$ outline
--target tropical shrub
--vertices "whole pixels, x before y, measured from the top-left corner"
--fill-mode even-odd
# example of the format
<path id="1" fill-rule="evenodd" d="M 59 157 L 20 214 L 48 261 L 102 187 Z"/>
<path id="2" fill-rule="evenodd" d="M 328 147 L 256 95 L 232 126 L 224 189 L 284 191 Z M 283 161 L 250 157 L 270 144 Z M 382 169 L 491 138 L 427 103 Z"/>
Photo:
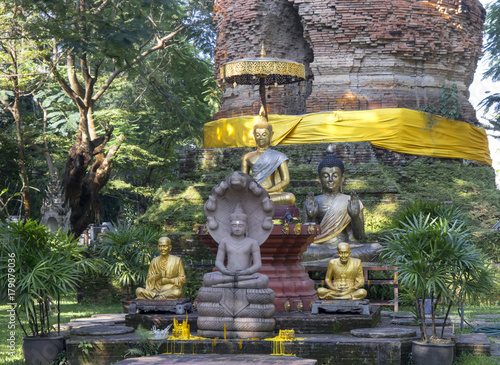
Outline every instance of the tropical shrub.
<path id="1" fill-rule="evenodd" d="M 402 228 L 406 221 L 414 216 L 418 216 L 421 214 L 425 216 L 428 215 L 433 219 L 439 217 L 445 219 L 451 223 L 457 222 L 460 223 L 465 223 L 466 219 L 466 214 L 462 212 L 459 208 L 453 205 L 446 205 L 439 201 L 423 200 L 417 200 L 407 205 L 403 206 L 400 210 L 397 211 L 392 219 L 392 228 Z"/>
<path id="2" fill-rule="evenodd" d="M 97 255 L 108 264 L 105 274 L 117 282 L 126 292 L 128 300 L 134 295 L 134 288 L 140 285 L 145 285 L 148 270 L 152 259 L 158 254 L 157 249 L 157 243 L 163 232 L 159 229 L 147 225 L 133 226 L 122 225 L 115 230 L 107 231 L 99 237 L 96 247 Z"/>
<path id="3" fill-rule="evenodd" d="M 397 266 L 399 283 L 402 290 L 400 298 L 404 301 L 413 303 L 421 331 L 422 340 L 427 342 L 443 336 L 445 324 L 453 304 L 476 299 L 485 294 L 489 293 L 496 284 L 494 273 L 489 267 L 489 259 L 477 248 L 471 243 L 472 235 L 462 222 L 448 220 L 440 217 L 432 218 L 430 214 L 425 215 L 421 213 L 400 222 L 400 228 L 396 228 L 389 234 L 384 237 L 381 256 L 384 261 Z M 435 321 L 436 317 L 436 309 L 439 302 L 444 302 L 447 307 L 443 327 L 438 335 Z M 426 331 L 425 311 L 423 303 L 425 299 L 431 299 L 432 333 L 430 339 Z"/>
<path id="4" fill-rule="evenodd" d="M 60 295 L 75 291 L 83 275 L 89 275 L 102 269 L 104 265 L 100 260 L 87 257 L 84 246 L 80 246 L 74 238 L 61 231 L 53 233 L 45 226 L 34 220 L 23 222 L 0 223 L 0 290 L 10 301 L 18 305 L 13 309 L 26 336 L 28 336 L 28 331 L 22 323 L 26 317 L 29 331 L 33 336 L 48 336 L 52 328 L 50 321 L 51 314 L 57 311 L 56 305 Z M 25 316 L 20 316 L 20 312 L 24 312 Z"/>

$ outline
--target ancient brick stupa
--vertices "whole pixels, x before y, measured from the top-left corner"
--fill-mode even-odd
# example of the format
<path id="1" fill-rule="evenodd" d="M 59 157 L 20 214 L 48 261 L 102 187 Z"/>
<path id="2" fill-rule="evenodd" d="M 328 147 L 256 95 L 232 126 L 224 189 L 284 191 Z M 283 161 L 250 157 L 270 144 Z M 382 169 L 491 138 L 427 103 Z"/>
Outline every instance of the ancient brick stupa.
<path id="1" fill-rule="evenodd" d="M 437 97 L 443 85 L 457 84 L 461 114 L 459 119 L 476 125 L 475 111 L 468 101 L 468 88 L 472 81 L 477 62 L 481 54 L 482 34 L 485 11 L 478 0 L 444 0 L 440 1 L 394 0 L 383 1 L 373 0 L 354 1 L 348 0 L 218 0 L 215 6 L 215 21 L 218 32 L 215 63 L 217 76 L 222 64 L 238 58 L 257 56 L 263 40 L 270 57 L 290 59 L 305 64 L 308 80 L 299 85 L 287 85 L 268 89 L 268 105 L 272 113 L 292 115 L 323 111 L 342 110 L 360 110 L 386 108 L 405 108 L 425 105 Z M 213 119 L 257 114 L 259 106 L 258 90 L 244 85 L 225 88 L 222 107 Z"/>

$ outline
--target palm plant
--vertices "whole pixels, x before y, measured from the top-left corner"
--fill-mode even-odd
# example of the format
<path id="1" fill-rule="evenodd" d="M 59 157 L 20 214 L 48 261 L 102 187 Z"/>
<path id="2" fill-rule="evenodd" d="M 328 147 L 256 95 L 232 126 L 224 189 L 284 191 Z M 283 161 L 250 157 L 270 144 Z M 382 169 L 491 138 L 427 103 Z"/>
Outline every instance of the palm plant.
<path id="1" fill-rule="evenodd" d="M 61 231 L 53 233 L 45 226 L 34 220 L 28 220 L 24 223 L 20 222 L 0 223 L 0 273 L 1 291 L 13 303 L 17 304 L 15 310 L 17 319 L 26 336 L 28 332 L 22 322 L 25 317 L 19 315 L 24 312 L 30 332 L 33 336 L 48 336 L 52 328 L 50 322 L 51 315 L 54 311 L 59 295 L 75 291 L 82 276 L 100 270 L 104 265 L 98 260 L 87 257 L 84 246 L 79 246 L 77 240 Z"/>
<path id="2" fill-rule="evenodd" d="M 148 226 L 129 226 L 123 225 L 118 227 L 116 231 L 107 231 L 100 237 L 97 246 L 97 253 L 108 265 L 106 273 L 122 287 L 126 289 L 128 299 L 130 299 L 133 293 L 133 287 L 139 285 L 144 285 L 150 263 L 156 251 L 156 244 L 158 240 L 162 235 L 161 230 Z"/>
<path id="3" fill-rule="evenodd" d="M 428 342 L 443 337 L 445 324 L 453 304 L 469 300 L 473 300 L 490 291 L 496 283 L 493 272 L 489 269 L 487 257 L 471 243 L 471 232 L 460 221 L 452 221 L 439 217 L 432 218 L 430 214 L 426 215 L 421 213 L 407 218 L 400 222 L 400 228 L 396 228 L 383 239 L 384 245 L 381 254 L 382 260 L 397 265 L 399 282 L 403 292 L 402 298 L 408 301 L 413 302 L 421 331 L 422 341 Z M 444 322 L 440 334 L 437 333 L 436 318 L 436 309 L 439 302 L 444 302 L 447 306 Z M 432 334 L 431 338 L 427 335 L 424 300 L 431 298 Z"/>
<path id="4" fill-rule="evenodd" d="M 466 223 L 466 214 L 457 207 L 452 205 L 444 205 L 441 201 L 420 200 L 416 200 L 407 205 L 403 206 L 403 208 L 396 213 L 392 219 L 392 228 L 402 228 L 402 223 L 406 222 L 408 218 L 422 214 L 425 216 L 429 214 L 431 218 L 441 217 L 451 223 Z"/>

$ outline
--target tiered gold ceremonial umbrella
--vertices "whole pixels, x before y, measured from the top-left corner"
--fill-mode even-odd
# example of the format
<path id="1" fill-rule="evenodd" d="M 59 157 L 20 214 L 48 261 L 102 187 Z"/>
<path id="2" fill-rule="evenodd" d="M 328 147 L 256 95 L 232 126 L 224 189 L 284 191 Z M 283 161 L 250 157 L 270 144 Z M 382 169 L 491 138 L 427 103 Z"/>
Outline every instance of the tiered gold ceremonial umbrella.
<path id="1" fill-rule="evenodd" d="M 266 96 L 265 85 L 279 85 L 288 84 L 305 80 L 305 68 L 303 64 L 288 60 L 267 57 L 264 48 L 262 44 L 261 58 L 252 58 L 240 59 L 223 64 L 220 69 L 220 77 L 223 82 L 234 86 L 239 85 L 254 85 L 259 84 L 259 93 L 262 107 L 263 107 L 267 118 Z"/>

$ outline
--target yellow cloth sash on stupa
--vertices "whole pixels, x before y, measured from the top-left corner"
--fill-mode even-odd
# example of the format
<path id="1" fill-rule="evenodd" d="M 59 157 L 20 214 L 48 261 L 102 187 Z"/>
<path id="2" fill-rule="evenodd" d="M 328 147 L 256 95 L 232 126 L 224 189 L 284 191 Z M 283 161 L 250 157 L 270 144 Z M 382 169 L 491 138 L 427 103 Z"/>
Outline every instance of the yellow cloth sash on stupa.
<path id="1" fill-rule="evenodd" d="M 460 158 L 480 162 L 491 166 L 492 162 L 486 133 L 484 128 L 475 127 L 467 123 L 448 119 L 440 119 L 431 133 L 426 127 L 426 115 L 420 111 L 398 108 L 389 108 L 361 111 L 341 111 L 316 113 L 298 116 L 290 115 L 269 115 L 269 121 L 273 126 L 274 133 L 272 145 L 288 145 L 318 143 L 351 142 L 370 142 L 375 146 L 396 152 L 444 158 Z M 227 118 L 209 122 L 204 125 L 204 148 L 233 147 L 254 147 L 253 126 L 256 116 L 244 116 L 240 117 Z"/>

